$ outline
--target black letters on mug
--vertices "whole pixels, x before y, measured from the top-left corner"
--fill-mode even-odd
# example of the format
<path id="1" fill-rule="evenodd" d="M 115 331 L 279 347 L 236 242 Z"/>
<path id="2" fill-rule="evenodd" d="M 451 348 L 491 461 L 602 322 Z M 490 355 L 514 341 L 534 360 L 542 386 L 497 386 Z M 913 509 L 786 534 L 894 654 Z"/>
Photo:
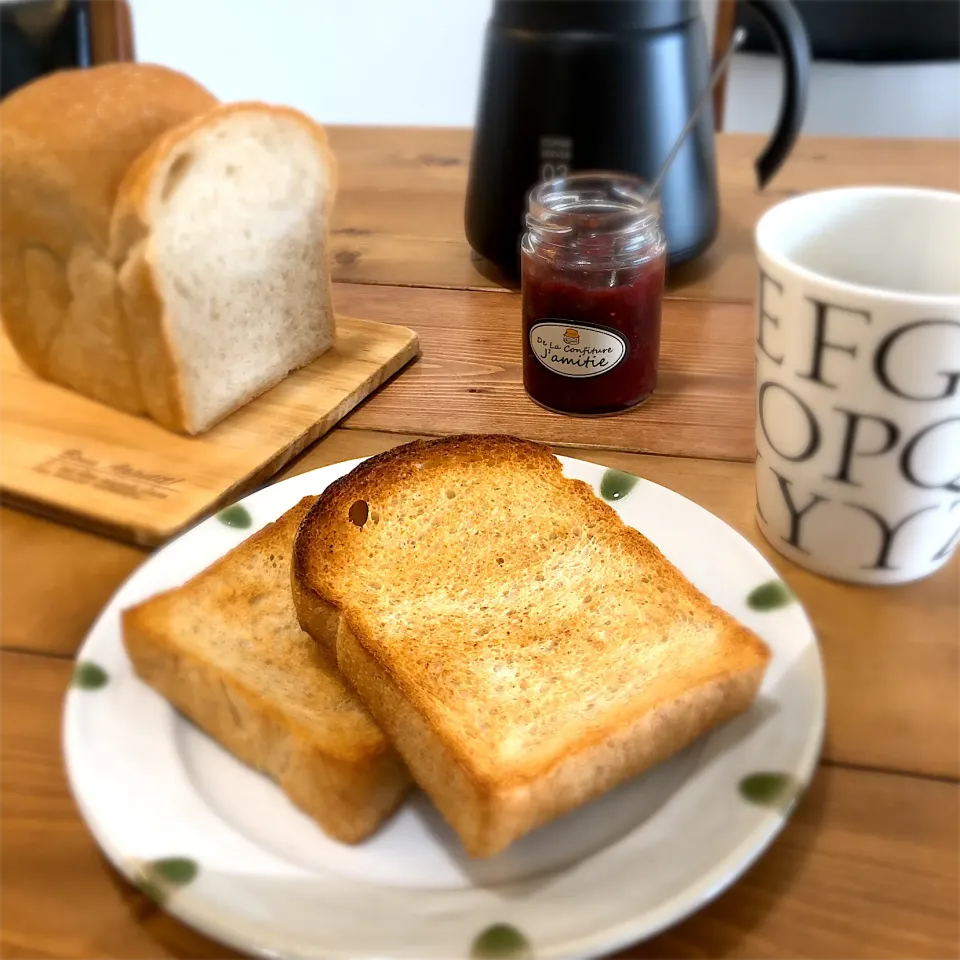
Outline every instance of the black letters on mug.
<path id="1" fill-rule="evenodd" d="M 860 487 L 862 485 L 849 477 L 854 456 L 880 456 L 891 450 L 899 440 L 900 431 L 895 423 L 882 417 L 850 411 L 840 407 L 834 407 L 835 411 L 847 417 L 843 438 L 840 463 L 837 474 L 825 478 Z M 886 431 L 885 439 L 878 448 L 869 450 L 859 450 L 856 445 L 861 423 L 866 420 L 872 421 L 881 425 Z"/>
<path id="2" fill-rule="evenodd" d="M 937 509 L 935 505 L 924 507 L 907 515 L 896 524 L 892 526 L 887 523 L 884 517 L 872 509 L 860 504 L 847 503 L 846 506 L 856 509 L 871 517 L 878 525 L 881 535 L 881 545 L 876 560 L 873 564 L 865 565 L 860 569 L 873 570 L 892 570 L 899 569 L 889 565 L 889 555 L 896 535 L 906 523 L 918 516 L 931 510 Z"/>
<path id="3" fill-rule="evenodd" d="M 801 508 L 797 508 L 790 491 L 791 481 L 781 475 L 771 467 L 771 470 L 777 478 L 779 486 L 790 516 L 790 530 L 787 538 L 780 538 L 801 552 L 810 553 L 800 545 L 801 523 L 803 519 L 809 511 L 820 503 L 824 502 L 828 499 L 818 494 L 813 494 L 807 504 Z"/>
<path id="4" fill-rule="evenodd" d="M 832 310 L 861 316 L 868 324 L 871 320 L 871 315 L 867 311 L 843 307 L 808 297 L 809 301 L 814 304 L 815 312 L 814 340 L 810 371 L 806 374 L 798 373 L 799 377 L 815 382 L 833 389 L 838 385 L 824 379 L 822 371 L 825 352 L 831 350 L 847 353 L 852 357 L 856 356 L 857 348 L 853 345 L 836 343 L 826 339 L 827 321 Z"/>
<path id="5" fill-rule="evenodd" d="M 758 515 L 764 522 L 767 522 L 760 505 L 758 488 L 755 484 L 755 508 Z M 758 465 L 763 458 L 759 450 L 756 450 L 756 461 Z M 757 465 L 756 469 L 758 469 Z"/>
<path id="6" fill-rule="evenodd" d="M 765 286 L 768 282 L 777 288 L 778 292 L 783 293 L 783 286 L 760 269 L 760 278 L 758 300 L 759 322 L 756 342 L 761 351 L 771 360 L 778 365 L 782 364 L 783 355 L 777 356 L 773 355 L 767 348 L 764 341 L 764 321 L 769 320 L 775 327 L 779 328 L 779 318 L 772 315 L 766 310 Z"/>
<path id="7" fill-rule="evenodd" d="M 892 381 L 887 368 L 890 352 L 900 338 L 914 330 L 936 326 L 952 326 L 960 328 L 960 322 L 948 319 L 924 319 L 903 326 L 885 336 L 878 346 L 874 359 L 874 372 L 881 384 L 891 393 L 903 399 L 922 401 L 943 399 L 954 396 L 960 386 L 960 371 L 937 371 L 945 380 L 942 392 L 929 395 L 919 395 L 909 394 L 897 387 Z"/>
<path id="8" fill-rule="evenodd" d="M 936 561 L 946 559 L 953 547 L 960 538 L 960 525 L 958 527 L 940 550 L 932 557 L 932 561 Z M 960 505 L 960 500 L 956 500 L 950 506 L 947 511 L 949 513 Z"/>
<path id="9" fill-rule="evenodd" d="M 904 446 L 900 460 L 901 471 L 908 481 L 919 488 L 934 490 L 940 489 L 952 492 L 960 493 L 960 475 L 945 484 L 926 483 L 916 477 L 912 461 L 917 446 L 922 439 L 936 430 L 948 424 L 960 422 L 960 417 L 949 417 L 931 424 L 920 431 Z"/>
<path id="10" fill-rule="evenodd" d="M 774 381 L 766 381 L 759 388 L 758 397 L 759 418 L 762 432 L 768 443 L 777 454 L 784 459 L 791 462 L 802 462 L 813 456 L 819 448 L 821 440 L 820 428 L 814 413 L 804 401 L 785 386 Z M 767 429 L 764 411 L 764 402 L 768 391 L 774 388 L 780 390 L 792 398 L 806 416 L 809 428 L 809 437 L 806 448 L 799 454 L 792 456 L 783 453 L 774 443 Z"/>

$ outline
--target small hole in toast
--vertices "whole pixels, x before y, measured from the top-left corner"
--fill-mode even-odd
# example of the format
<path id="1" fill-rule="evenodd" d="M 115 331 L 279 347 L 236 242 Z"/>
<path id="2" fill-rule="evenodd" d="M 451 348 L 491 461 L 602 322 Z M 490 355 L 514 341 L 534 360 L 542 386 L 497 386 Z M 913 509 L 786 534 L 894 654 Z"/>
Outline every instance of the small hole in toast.
<path id="1" fill-rule="evenodd" d="M 181 278 L 174 276 L 172 279 L 172 283 L 174 288 L 180 297 L 187 303 L 191 303 L 193 299 L 193 292 Z"/>
<path id="2" fill-rule="evenodd" d="M 369 506 L 367 502 L 363 500 L 357 500 L 351 505 L 348 515 L 350 522 L 361 528 L 366 524 L 369 514 Z"/>
<path id="3" fill-rule="evenodd" d="M 173 193 L 180 184 L 187 171 L 194 161 L 194 154 L 186 152 L 176 158 L 169 168 L 161 190 L 161 200 L 165 202 L 169 200 Z"/>
<path id="4" fill-rule="evenodd" d="M 452 499 L 456 497 L 456 490 L 452 488 L 447 488 L 445 492 L 447 498 Z"/>
<path id="5" fill-rule="evenodd" d="M 502 565 L 504 562 L 504 558 L 502 557 L 498 557 L 497 556 L 496 561 L 498 565 Z"/>

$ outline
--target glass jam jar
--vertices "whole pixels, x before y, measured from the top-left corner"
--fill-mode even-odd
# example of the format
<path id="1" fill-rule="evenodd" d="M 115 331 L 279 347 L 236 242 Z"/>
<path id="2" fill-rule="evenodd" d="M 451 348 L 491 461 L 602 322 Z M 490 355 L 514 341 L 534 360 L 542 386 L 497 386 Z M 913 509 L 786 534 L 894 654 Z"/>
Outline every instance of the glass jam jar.
<path id="1" fill-rule="evenodd" d="M 526 228 L 521 245 L 524 386 L 531 399 L 553 411 L 576 415 L 603 415 L 623 411 L 648 399 L 656 389 L 665 267 L 665 245 L 658 203 L 647 199 L 644 182 L 628 175 L 588 172 L 552 179 L 533 188 L 528 199 Z"/>

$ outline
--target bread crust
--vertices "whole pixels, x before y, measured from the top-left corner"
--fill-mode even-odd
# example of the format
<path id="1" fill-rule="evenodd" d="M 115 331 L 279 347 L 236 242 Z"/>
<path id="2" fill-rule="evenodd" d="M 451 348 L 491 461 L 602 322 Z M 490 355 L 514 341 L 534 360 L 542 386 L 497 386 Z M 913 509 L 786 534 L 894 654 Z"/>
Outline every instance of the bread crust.
<path id="1" fill-rule="evenodd" d="M 13 93 L 0 104 L 0 314 L 10 340 L 25 363 L 40 376 L 134 414 L 145 412 L 125 326 L 113 266 L 108 256 L 111 213 L 119 185 L 131 163 L 160 133 L 216 105 L 216 98 L 192 79 L 163 66 L 125 63 L 51 73 Z"/>
<path id="2" fill-rule="evenodd" d="M 275 593 L 286 588 L 289 557 L 296 528 L 314 499 L 308 497 L 277 521 L 261 530 L 185 585 L 149 599 L 122 613 L 123 642 L 138 675 L 240 760 L 274 779 L 294 803 L 314 818 L 329 835 L 351 844 L 368 837 L 399 804 L 409 786 L 409 775 L 395 751 L 359 705 L 344 704 L 351 696 L 331 669 L 291 657 L 291 635 L 297 632 L 291 601 Z M 254 669 L 262 659 L 290 658 L 285 677 L 297 684 L 297 671 L 311 669 L 310 684 L 327 699 L 305 715 L 293 709 L 281 690 L 263 688 L 247 674 L 226 668 L 203 644 L 202 630 L 209 604 L 219 605 L 221 596 L 232 608 L 221 607 L 223 621 L 235 632 L 236 641 Z M 283 573 L 275 572 L 274 561 L 284 563 Z M 199 636 L 189 631 L 194 625 L 202 632 Z"/>
<path id="3" fill-rule="evenodd" d="M 711 728 L 750 707 L 770 659 L 765 644 L 695 589 L 643 535 L 627 526 L 586 484 L 563 478 L 561 466 L 546 446 L 499 436 L 465 436 L 413 442 L 369 460 L 325 490 L 302 523 L 294 547 L 293 573 L 298 618 L 309 633 L 319 613 L 327 624 L 338 613 L 337 664 L 389 736 L 419 782 L 460 835 L 469 852 L 480 857 L 496 853 L 515 838 L 668 757 Z M 695 664 L 650 686 L 654 693 L 639 690 L 615 701 L 584 722 L 572 737 L 568 730 L 545 732 L 542 742 L 528 741 L 517 757 L 508 757 L 450 720 L 464 712 L 472 691 L 437 693 L 424 676 L 424 664 L 410 666 L 378 636 L 379 623 L 360 603 L 356 569 L 349 577 L 362 530 L 348 526 L 350 506 L 363 499 L 372 511 L 418 485 L 433 470 L 473 469 L 478 463 L 502 472 L 507 487 L 523 475 L 532 476 L 551 497 L 562 490 L 569 516 L 605 535 L 628 566 L 650 572 L 651 590 L 662 589 L 709 630 L 712 661 L 699 668 Z M 498 721 L 500 704 L 488 705 L 497 738 L 508 739 L 510 720 Z M 474 551 L 451 549 L 446 562 L 468 565 L 475 560 Z M 590 671 L 590 654 L 585 652 L 584 671 Z M 329 646 L 329 626 L 320 640 Z M 463 645 L 452 656 L 468 656 Z M 527 644 L 527 632 L 513 643 Z M 431 621 L 430 613 L 424 615 L 424 630 Z"/>

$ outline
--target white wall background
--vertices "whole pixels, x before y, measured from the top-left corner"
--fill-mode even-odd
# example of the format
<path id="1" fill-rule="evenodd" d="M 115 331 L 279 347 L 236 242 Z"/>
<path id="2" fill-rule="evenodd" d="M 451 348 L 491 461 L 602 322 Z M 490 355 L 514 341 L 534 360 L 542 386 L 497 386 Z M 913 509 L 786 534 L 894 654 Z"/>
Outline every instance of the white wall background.
<path id="1" fill-rule="evenodd" d="M 325 123 L 470 126 L 474 119 L 484 28 L 492 0 L 131 0 L 138 59 L 170 65 L 193 75 L 223 100 L 260 99 L 294 105 Z M 814 68 L 805 133 L 844 136 L 960 137 L 960 64 L 868 66 L 819 63 Z M 728 83 L 726 130 L 764 132 L 773 128 L 779 99 L 779 63 L 773 58 L 742 54 L 735 58 Z M 711 29 L 717 0 L 701 0 Z"/>
<path id="2" fill-rule="evenodd" d="M 473 122 L 484 28 L 491 0 L 131 0 L 138 60 L 162 63 L 190 73 L 222 100 L 260 99 L 292 105 L 327 123 L 470 126 Z"/>
<path id="3" fill-rule="evenodd" d="M 870 137 L 874 136 L 907 137 L 960 138 L 960 63 L 942 63 L 865 65 L 818 62 L 813 65 L 804 132 L 828 136 Z M 778 112 L 782 87 L 780 62 L 772 56 L 742 54 L 735 57 L 728 79 L 726 95 L 725 129 L 746 132 L 765 132 L 773 129 Z"/>

